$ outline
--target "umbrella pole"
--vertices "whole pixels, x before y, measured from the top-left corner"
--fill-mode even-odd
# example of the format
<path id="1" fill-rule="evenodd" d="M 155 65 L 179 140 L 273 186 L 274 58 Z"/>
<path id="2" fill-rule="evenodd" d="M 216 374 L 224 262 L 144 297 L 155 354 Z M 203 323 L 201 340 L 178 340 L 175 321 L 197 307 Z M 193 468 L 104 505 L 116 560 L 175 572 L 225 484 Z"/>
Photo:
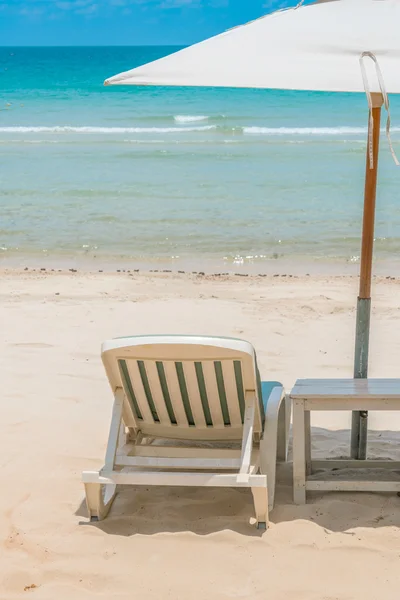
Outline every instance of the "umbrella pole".
<path id="1" fill-rule="evenodd" d="M 381 93 L 372 93 L 373 139 L 373 167 L 370 168 L 369 147 L 367 153 L 363 221 L 359 293 L 357 304 L 356 338 L 355 345 L 354 378 L 367 378 L 368 372 L 369 339 L 370 325 L 372 264 L 374 236 L 376 194 L 379 147 L 381 109 L 383 102 L 383 97 Z M 368 411 L 358 411 L 352 413 L 351 450 L 351 458 L 365 460 L 367 451 Z"/>

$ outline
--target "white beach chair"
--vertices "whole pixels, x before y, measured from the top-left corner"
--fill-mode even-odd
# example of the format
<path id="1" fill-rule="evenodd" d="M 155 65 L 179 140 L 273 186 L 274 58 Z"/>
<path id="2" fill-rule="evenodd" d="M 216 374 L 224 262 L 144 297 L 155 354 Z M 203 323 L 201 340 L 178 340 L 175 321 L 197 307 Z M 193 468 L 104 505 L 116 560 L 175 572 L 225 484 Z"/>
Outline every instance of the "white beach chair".
<path id="1" fill-rule="evenodd" d="M 279 383 L 260 382 L 254 349 L 248 342 L 227 338 L 192 336 L 166 336 L 123 337 L 103 343 L 102 357 L 108 378 L 115 397 L 104 467 L 99 472 L 87 471 L 83 473 L 88 511 L 91 520 L 101 520 L 106 516 L 114 498 L 117 484 L 147 485 L 248 487 L 252 490 L 258 526 L 265 527 L 268 523 L 268 511 L 274 505 L 276 459 L 286 460 L 290 417 L 290 400 Z M 176 440 L 176 445 L 160 444 L 161 440 Z M 230 448 L 221 447 L 221 442 L 229 442 Z"/>

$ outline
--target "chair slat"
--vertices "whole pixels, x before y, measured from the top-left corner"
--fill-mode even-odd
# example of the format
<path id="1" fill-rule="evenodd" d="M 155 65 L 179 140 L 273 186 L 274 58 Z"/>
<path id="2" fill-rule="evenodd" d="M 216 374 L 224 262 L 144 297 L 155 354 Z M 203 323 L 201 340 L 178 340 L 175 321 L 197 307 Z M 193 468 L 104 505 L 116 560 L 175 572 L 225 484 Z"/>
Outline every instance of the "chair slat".
<path id="1" fill-rule="evenodd" d="M 146 395 L 141 376 L 137 360 L 127 360 L 127 365 L 131 381 L 132 387 L 144 421 L 150 423 L 154 423 L 155 421 L 151 412 Z"/>
<path id="2" fill-rule="evenodd" d="M 146 360 L 144 363 L 153 400 L 158 416 L 159 420 L 162 425 L 171 425 L 171 420 L 166 407 L 164 396 L 161 385 L 156 363 L 155 361 Z"/>
<path id="3" fill-rule="evenodd" d="M 239 400 L 239 404 L 242 422 L 244 422 L 245 402 L 245 394 L 243 380 L 242 366 L 240 361 L 234 361 L 234 366 L 235 378 L 237 389 L 238 396 Z"/>
<path id="4" fill-rule="evenodd" d="M 143 360 L 138 360 L 138 366 L 146 396 L 149 407 L 152 415 L 155 422 L 160 422 L 159 418 L 154 402 L 151 389 L 149 382 L 148 377 L 145 366 Z"/>
<path id="5" fill-rule="evenodd" d="M 224 426 L 223 418 L 220 401 L 215 370 L 214 361 L 203 361 L 202 365 L 210 412 L 212 417 L 213 426 L 223 428 Z"/>
<path id="6" fill-rule="evenodd" d="M 120 359 L 118 362 L 122 382 L 124 390 L 132 411 L 136 420 L 142 421 L 143 419 L 141 412 L 134 393 L 127 364 L 125 360 Z"/>
<path id="7" fill-rule="evenodd" d="M 173 409 L 169 391 L 165 373 L 164 365 L 162 361 L 156 361 L 157 368 L 160 382 L 163 393 L 166 406 L 167 410 L 172 425 L 177 425 L 177 421 Z"/>
<path id="8" fill-rule="evenodd" d="M 221 362 L 223 376 L 227 402 L 229 410 L 231 425 L 233 427 L 240 427 L 242 424 L 242 420 L 239 402 L 233 361 L 227 361 L 229 360 Z"/>
<path id="9" fill-rule="evenodd" d="M 221 361 L 214 361 L 214 365 L 216 376 L 220 402 L 223 419 L 225 426 L 231 426 L 230 414 L 228 406 L 226 394 L 223 374 Z"/>
<path id="10" fill-rule="evenodd" d="M 194 419 L 195 426 L 203 428 L 207 427 L 206 423 L 197 378 L 195 367 L 195 362 L 188 361 L 183 363 L 183 367 L 188 395 L 191 408 Z"/>
<path id="11" fill-rule="evenodd" d="M 186 380 L 182 361 L 176 361 L 175 366 L 178 378 L 182 400 L 184 407 L 188 423 L 191 427 L 195 425 L 194 419 L 191 407 L 189 400 L 189 397 L 187 389 Z"/>
<path id="12" fill-rule="evenodd" d="M 163 361 L 165 375 L 167 383 L 172 406 L 178 426 L 186 427 L 189 425 L 183 403 L 179 382 L 176 370 L 175 362 L 171 361 Z"/>
<path id="13" fill-rule="evenodd" d="M 202 407 L 207 427 L 213 427 L 212 417 L 209 406 L 206 388 L 205 383 L 204 375 L 202 367 L 202 363 L 197 361 L 193 364 L 195 364 L 195 368 L 199 390 L 200 396 L 202 403 Z"/>

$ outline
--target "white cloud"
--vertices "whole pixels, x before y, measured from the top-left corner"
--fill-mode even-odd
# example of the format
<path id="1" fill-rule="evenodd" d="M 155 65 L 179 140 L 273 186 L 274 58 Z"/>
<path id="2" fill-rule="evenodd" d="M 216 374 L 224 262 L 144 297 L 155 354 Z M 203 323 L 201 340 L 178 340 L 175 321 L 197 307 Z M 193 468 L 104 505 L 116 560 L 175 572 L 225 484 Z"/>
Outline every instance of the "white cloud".
<path id="1" fill-rule="evenodd" d="M 92 0 L 59 0 L 61 1 L 57 1 L 55 5 L 58 9 L 67 11 L 71 10 L 75 10 L 87 7 L 87 6 L 92 4 Z"/>
<path id="2" fill-rule="evenodd" d="M 84 6 L 86 7 L 76 9 L 75 12 L 76 14 L 87 15 L 91 15 L 98 11 L 98 5 L 96 4 L 91 4 L 87 6 Z"/>
<path id="3" fill-rule="evenodd" d="M 38 6 L 33 6 L 25 5 L 27 6 L 22 6 L 19 11 L 19 14 L 25 16 L 31 17 L 35 17 L 39 16 L 45 12 L 45 8 Z"/>
<path id="4" fill-rule="evenodd" d="M 62 17 L 65 13 L 72 13 L 84 16 L 89 16 L 99 12 L 121 11 L 121 13 L 126 15 L 131 14 L 132 7 L 136 6 L 140 6 L 144 9 L 152 7 L 162 10 L 169 9 L 200 8 L 206 6 L 217 8 L 228 6 L 231 0 L 4 0 L 0 0 L 0 11 L 2 14 L 9 12 L 22 15 L 28 17 L 37 17 L 41 14 L 53 19 Z"/>
<path id="5" fill-rule="evenodd" d="M 282 9 L 295 6 L 298 2 L 295 0 L 279 0 L 281 1 L 273 0 L 267 0 L 262 6 L 262 8 L 265 8 L 269 10 L 269 11 Z"/>
<path id="6" fill-rule="evenodd" d="M 201 4 L 201 0 L 164 0 L 159 4 L 159 8 L 169 9 L 173 8 L 192 7 L 192 8 L 199 7 Z"/>

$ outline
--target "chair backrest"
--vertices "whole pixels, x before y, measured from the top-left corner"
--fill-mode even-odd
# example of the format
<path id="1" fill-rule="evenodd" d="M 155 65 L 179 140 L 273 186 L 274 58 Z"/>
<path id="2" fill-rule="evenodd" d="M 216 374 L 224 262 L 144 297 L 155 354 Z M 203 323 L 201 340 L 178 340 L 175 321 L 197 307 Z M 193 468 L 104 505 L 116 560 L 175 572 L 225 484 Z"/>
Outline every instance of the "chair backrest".
<path id="1" fill-rule="evenodd" d="M 250 343 L 241 340 L 217 337 L 161 335 L 120 338 L 105 342 L 102 348 L 102 358 L 110 384 L 114 392 L 120 387 L 125 391 L 124 420 L 126 425 L 140 431 L 145 435 L 164 438 L 204 440 L 212 439 L 216 440 L 241 439 L 243 431 L 243 421 L 246 394 L 253 392 L 257 397 L 254 433 L 261 433 L 264 416 L 264 410 L 259 390 L 255 351 Z"/>

